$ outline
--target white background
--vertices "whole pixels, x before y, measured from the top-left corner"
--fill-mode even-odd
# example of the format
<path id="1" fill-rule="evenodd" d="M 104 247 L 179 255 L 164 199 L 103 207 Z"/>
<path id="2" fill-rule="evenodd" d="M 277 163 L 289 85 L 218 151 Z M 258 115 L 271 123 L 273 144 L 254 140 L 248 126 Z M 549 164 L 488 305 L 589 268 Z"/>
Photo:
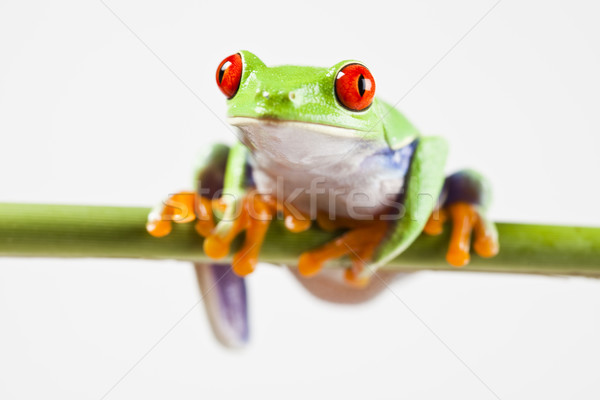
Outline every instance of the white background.
<path id="1" fill-rule="evenodd" d="M 597 179 L 600 121 L 600 28 L 597 1 L 502 1 L 478 24 L 495 2 L 470 0 L 444 1 L 294 2 L 229 1 L 217 2 L 106 2 L 133 33 L 99 0 L 82 1 L 24 2 L 0 0 L 0 201 L 152 206 L 167 193 L 188 187 L 197 151 L 212 141 L 232 142 L 233 136 L 196 96 L 222 118 L 225 100 L 214 84 L 214 72 L 221 59 L 241 48 L 253 51 L 268 64 L 310 64 L 328 66 L 348 57 L 363 60 L 375 76 L 379 95 L 398 106 L 425 134 L 443 134 L 451 143 L 449 169 L 474 166 L 493 180 L 496 194 L 492 214 L 497 220 L 600 226 Z M 59 399 L 218 398 L 302 399 L 315 397 L 496 399 L 486 385 L 501 399 L 597 399 L 600 395 L 600 282 L 591 279 L 463 273 L 419 273 L 391 287 L 403 302 L 388 292 L 366 305 L 355 307 L 334 306 L 312 299 L 285 270 L 263 265 L 249 280 L 253 335 L 251 347 L 238 353 L 224 350 L 212 339 L 202 306 L 186 314 L 199 298 L 192 267 L 186 263 L 119 260 L 0 259 L 0 399 L 55 398 Z"/>

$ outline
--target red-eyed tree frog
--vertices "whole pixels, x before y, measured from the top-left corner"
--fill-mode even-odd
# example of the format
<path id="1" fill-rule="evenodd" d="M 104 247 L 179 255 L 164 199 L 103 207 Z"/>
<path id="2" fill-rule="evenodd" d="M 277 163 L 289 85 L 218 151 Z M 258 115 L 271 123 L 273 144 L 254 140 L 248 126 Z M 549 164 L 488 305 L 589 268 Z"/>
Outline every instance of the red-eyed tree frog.
<path id="1" fill-rule="evenodd" d="M 196 265 L 196 269 L 214 330 L 221 341 L 230 346 L 242 345 L 248 338 L 246 289 L 243 278 L 255 269 L 266 232 L 272 219 L 280 215 L 291 232 L 305 231 L 314 223 L 326 230 L 344 229 L 340 237 L 300 256 L 295 273 L 306 287 L 316 295 L 333 301 L 356 302 L 372 296 L 370 277 L 382 266 L 399 255 L 422 233 L 440 234 L 446 220 L 452 221 L 452 232 L 446 259 L 455 267 L 469 263 L 471 236 L 473 232 L 475 252 L 484 257 L 494 256 L 499 250 L 497 231 L 485 214 L 490 198 L 489 184 L 482 176 L 469 169 L 445 177 L 444 169 L 447 153 L 447 143 L 440 137 L 424 136 L 395 108 L 375 96 L 375 80 L 367 67 L 359 61 L 345 60 L 327 68 L 288 65 L 269 67 L 249 51 L 241 51 L 224 59 L 216 70 L 217 85 L 227 99 L 227 119 L 240 140 L 231 147 L 218 144 L 208 151 L 197 172 L 197 191 L 176 193 L 148 216 L 147 231 L 158 238 L 170 233 L 172 221 L 183 223 L 196 221 L 196 230 L 204 239 L 204 252 L 217 261 L 228 255 L 231 242 L 245 230 L 244 242 L 229 264 Z M 320 271 L 327 261 L 344 256 L 350 259 L 346 271 Z M 339 273 L 337 281 L 330 276 Z"/>

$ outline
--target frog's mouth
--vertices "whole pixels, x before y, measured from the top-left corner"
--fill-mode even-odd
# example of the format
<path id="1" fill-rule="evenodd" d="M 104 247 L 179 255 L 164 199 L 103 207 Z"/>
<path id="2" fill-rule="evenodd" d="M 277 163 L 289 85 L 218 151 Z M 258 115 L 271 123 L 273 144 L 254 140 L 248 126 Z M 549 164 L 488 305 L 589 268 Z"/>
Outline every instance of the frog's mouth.
<path id="1" fill-rule="evenodd" d="M 360 155 L 364 156 L 364 150 L 373 151 L 374 142 L 368 140 L 363 140 L 364 132 L 352 129 L 307 122 L 245 117 L 231 117 L 227 119 L 231 125 L 238 128 L 241 134 L 240 139 L 256 157 L 263 159 L 269 159 L 273 162 L 279 164 L 283 163 L 294 168 L 314 168 L 320 164 L 336 162 L 343 159 L 348 160 Z"/>
<path id="2" fill-rule="evenodd" d="M 228 117 L 228 124 L 241 128 L 254 129 L 263 127 L 267 130 L 278 129 L 283 129 L 291 131 L 304 132 L 308 131 L 329 136 L 351 138 L 359 138 L 363 136 L 365 132 L 349 128 L 339 127 L 329 125 L 298 121 L 282 120 L 267 118 L 237 117 Z"/>

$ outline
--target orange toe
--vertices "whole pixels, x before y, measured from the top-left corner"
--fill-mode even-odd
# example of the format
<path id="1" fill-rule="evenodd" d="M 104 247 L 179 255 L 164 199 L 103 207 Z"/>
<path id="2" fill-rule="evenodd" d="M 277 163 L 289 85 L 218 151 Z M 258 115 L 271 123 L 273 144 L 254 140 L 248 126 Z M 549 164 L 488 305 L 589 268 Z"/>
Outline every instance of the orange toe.
<path id="1" fill-rule="evenodd" d="M 151 221 L 148 221 L 146 225 L 146 229 L 151 236 L 158 237 L 163 237 L 169 234 L 172 229 L 172 225 L 170 221 L 160 220 L 155 220 Z"/>
<path id="2" fill-rule="evenodd" d="M 146 227 L 147 232 L 155 237 L 162 237 L 168 235 L 172 229 L 172 222 L 179 223 L 184 223 L 193 221 L 196 217 L 194 209 L 196 195 L 192 192 L 180 192 L 170 196 L 161 206 L 157 215 L 154 209 L 149 217 Z"/>
<path id="3" fill-rule="evenodd" d="M 497 231 L 493 225 L 480 216 L 477 221 L 474 228 L 475 239 L 473 246 L 476 253 L 482 257 L 488 258 L 497 255 L 499 251 L 499 244 Z"/>
<path id="4" fill-rule="evenodd" d="M 198 221 L 195 226 L 195 229 L 198 234 L 204 237 L 208 237 L 211 233 L 214 228 L 214 223 L 205 221 Z"/>
<path id="5" fill-rule="evenodd" d="M 367 286 L 370 282 L 370 278 L 366 276 L 360 277 L 362 276 L 357 275 L 351 268 L 349 268 L 345 270 L 344 276 L 346 283 L 353 287 L 359 288 L 363 288 Z"/>
<path id="6" fill-rule="evenodd" d="M 447 218 L 447 212 L 443 209 L 437 210 L 439 211 L 434 211 L 431 215 L 424 228 L 424 232 L 429 235 L 435 236 L 441 234 L 443 231 L 443 226 Z"/>
<path id="7" fill-rule="evenodd" d="M 305 252 L 301 254 L 298 263 L 298 269 L 300 274 L 306 277 L 314 276 L 322 269 L 323 261 L 310 252 Z"/>
<path id="8" fill-rule="evenodd" d="M 470 256 L 468 251 L 458 249 L 453 250 L 449 250 L 446 255 L 446 259 L 449 264 L 455 267 L 460 267 L 464 266 L 468 264 L 470 260 Z"/>
<path id="9" fill-rule="evenodd" d="M 190 222 L 196 219 L 195 206 L 196 194 L 193 192 L 180 192 L 171 196 L 165 203 L 164 216 L 171 216 L 174 222 L 179 223 L 185 223 Z"/>
<path id="10" fill-rule="evenodd" d="M 499 250 L 499 244 L 496 238 L 489 236 L 483 236 L 476 239 L 473 246 L 477 254 L 482 257 L 487 258 L 493 257 L 498 254 Z"/>
<path id="11" fill-rule="evenodd" d="M 232 268 L 235 274 L 242 277 L 247 276 L 255 270 L 258 259 L 252 255 L 248 254 L 238 253 L 234 256 L 232 264 Z"/>
<path id="12" fill-rule="evenodd" d="M 195 229 L 198 234 L 204 237 L 208 237 L 215 226 L 213 215 L 212 206 L 213 200 L 203 197 L 198 197 L 197 216 L 198 221 L 195 226 Z"/>
<path id="13" fill-rule="evenodd" d="M 297 233 L 305 231 L 310 228 L 312 222 L 308 219 L 298 219 L 291 215 L 287 215 L 284 221 L 286 228 L 293 233 Z"/>
<path id="14" fill-rule="evenodd" d="M 452 204 L 447 208 L 453 224 L 449 247 L 446 258 L 449 263 L 454 266 L 459 267 L 466 265 L 470 260 L 470 248 L 471 234 L 474 226 L 478 218 L 478 213 L 475 205 L 466 203 L 458 202 Z"/>
<path id="15" fill-rule="evenodd" d="M 204 240 L 203 247 L 205 254 L 209 257 L 215 259 L 221 259 L 227 256 L 229 252 L 229 243 L 223 240 L 215 235 L 210 235 Z"/>

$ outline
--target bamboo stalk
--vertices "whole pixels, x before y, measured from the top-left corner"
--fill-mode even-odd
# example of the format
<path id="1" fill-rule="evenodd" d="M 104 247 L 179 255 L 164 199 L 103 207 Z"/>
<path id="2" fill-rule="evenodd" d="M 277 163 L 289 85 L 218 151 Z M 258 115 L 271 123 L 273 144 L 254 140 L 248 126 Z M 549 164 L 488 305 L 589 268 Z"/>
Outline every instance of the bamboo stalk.
<path id="1" fill-rule="evenodd" d="M 11 257 L 87 257 L 165 259 L 188 261 L 208 261 L 202 250 L 202 240 L 195 232 L 192 224 L 176 225 L 169 236 L 162 238 L 153 238 L 145 230 L 145 223 L 149 208 L 28 204 L 7 204 L 0 204 L 0 256 Z M 487 260 L 474 255 L 468 267 L 456 268 L 447 265 L 444 256 L 448 241 L 447 233 L 436 237 L 422 236 L 406 251 L 383 269 L 402 271 L 429 270 L 475 271 L 600 277 L 600 228 L 498 223 L 501 246 L 500 255 Z M 314 228 L 299 234 L 287 232 L 281 221 L 275 221 L 271 226 L 261 253 L 261 260 L 268 263 L 294 265 L 300 253 L 324 243 L 337 235 Z M 348 266 L 343 260 L 330 264 L 331 267 Z"/>

